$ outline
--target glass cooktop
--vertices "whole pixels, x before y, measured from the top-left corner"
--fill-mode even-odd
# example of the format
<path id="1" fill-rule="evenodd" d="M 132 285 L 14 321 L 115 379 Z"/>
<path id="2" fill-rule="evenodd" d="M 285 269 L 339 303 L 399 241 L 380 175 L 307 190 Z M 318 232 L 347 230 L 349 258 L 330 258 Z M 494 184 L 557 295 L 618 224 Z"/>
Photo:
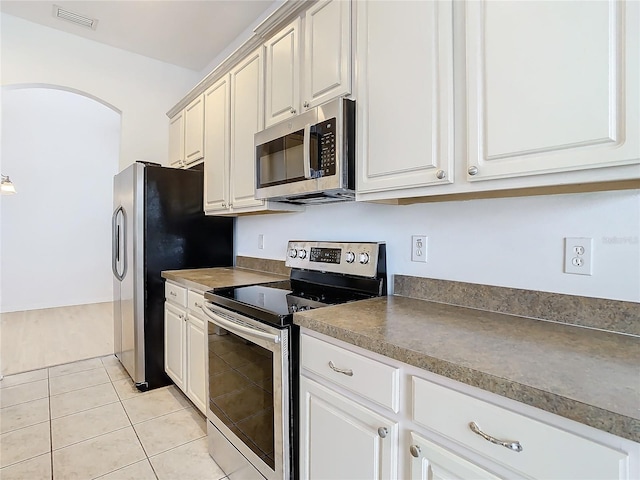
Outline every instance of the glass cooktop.
<path id="1" fill-rule="evenodd" d="M 215 304 L 270 324 L 284 326 L 292 323 L 293 313 L 370 297 L 372 296 L 324 286 L 308 285 L 303 288 L 299 285 L 292 286 L 290 281 L 264 284 L 216 289 L 205 293 L 205 298 Z"/>

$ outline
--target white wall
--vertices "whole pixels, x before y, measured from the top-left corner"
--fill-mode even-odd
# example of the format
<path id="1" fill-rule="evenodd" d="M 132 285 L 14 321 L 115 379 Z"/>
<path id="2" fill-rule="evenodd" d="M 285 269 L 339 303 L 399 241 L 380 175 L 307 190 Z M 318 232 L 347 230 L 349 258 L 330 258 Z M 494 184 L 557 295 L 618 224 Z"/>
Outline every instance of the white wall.
<path id="1" fill-rule="evenodd" d="M 0 197 L 0 259 L 1 311 L 6 312 L 111 301 L 112 297 L 112 282 L 110 269 L 112 190 L 113 175 L 117 173 L 120 138 L 120 114 L 95 100 L 67 91 L 40 88 L 14 89 L 4 88 L 2 98 L 2 172 L 10 175 L 18 194 Z"/>
<path id="2" fill-rule="evenodd" d="M 628 191 L 432 203 L 403 206 L 357 203 L 312 206 L 302 213 L 270 215 L 237 218 L 237 255 L 284 260 L 287 239 L 386 241 L 389 274 L 399 274 L 630 301 L 640 302 L 640 190 Z M 593 276 L 563 274 L 563 237 L 593 237 Z M 428 235 L 428 262 L 424 264 L 410 262 L 411 234 Z M 258 250 L 258 234 L 265 234 L 264 250 Z"/>
<path id="3" fill-rule="evenodd" d="M 92 95 L 122 111 L 122 129 L 120 159 L 120 170 L 140 158 L 167 164 L 168 154 L 168 119 L 165 113 L 196 84 L 200 77 L 200 73 L 178 67 L 36 24 L 10 15 L 0 14 L 1 26 L 1 85 L 30 84 L 48 84 L 70 88 Z"/>

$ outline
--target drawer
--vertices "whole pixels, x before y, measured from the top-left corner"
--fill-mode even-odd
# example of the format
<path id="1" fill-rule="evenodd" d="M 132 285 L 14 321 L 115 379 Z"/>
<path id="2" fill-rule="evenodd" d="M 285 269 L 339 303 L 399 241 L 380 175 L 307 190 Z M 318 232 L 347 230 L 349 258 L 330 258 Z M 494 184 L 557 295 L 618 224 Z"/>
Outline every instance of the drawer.
<path id="1" fill-rule="evenodd" d="M 451 439 L 510 469 L 534 478 L 591 479 L 617 479 L 626 478 L 628 466 L 628 455 L 585 438 L 565 431 L 548 424 L 417 377 L 412 377 L 413 397 L 413 420 L 417 424 Z M 519 442 L 523 450 L 518 452 L 494 443 L 473 432 L 469 425 L 474 421 L 482 432 L 494 438 L 508 442 Z"/>
<path id="2" fill-rule="evenodd" d="M 399 411 L 399 369 L 379 362 L 307 335 L 301 335 L 301 363 L 302 367 L 321 376 L 326 379 L 395 412 Z"/>
<path id="3" fill-rule="evenodd" d="M 165 282 L 165 299 L 183 307 L 187 307 L 187 289 L 170 282 Z"/>
<path id="4" fill-rule="evenodd" d="M 202 294 L 189 290 L 187 299 L 188 303 L 188 309 L 200 315 L 204 315 L 200 307 L 204 305 L 205 300 L 203 294 Z"/>

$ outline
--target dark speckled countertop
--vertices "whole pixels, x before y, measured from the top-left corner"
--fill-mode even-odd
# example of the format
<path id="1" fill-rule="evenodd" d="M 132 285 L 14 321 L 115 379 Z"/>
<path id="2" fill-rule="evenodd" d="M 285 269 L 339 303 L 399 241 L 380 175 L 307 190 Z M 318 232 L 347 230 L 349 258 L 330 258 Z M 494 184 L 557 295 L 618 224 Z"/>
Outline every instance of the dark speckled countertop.
<path id="1" fill-rule="evenodd" d="M 640 337 L 596 330 L 558 323 L 398 296 L 389 296 L 303 312 L 294 314 L 294 322 L 298 325 L 429 371 L 524 403 L 635 441 L 640 441 Z"/>

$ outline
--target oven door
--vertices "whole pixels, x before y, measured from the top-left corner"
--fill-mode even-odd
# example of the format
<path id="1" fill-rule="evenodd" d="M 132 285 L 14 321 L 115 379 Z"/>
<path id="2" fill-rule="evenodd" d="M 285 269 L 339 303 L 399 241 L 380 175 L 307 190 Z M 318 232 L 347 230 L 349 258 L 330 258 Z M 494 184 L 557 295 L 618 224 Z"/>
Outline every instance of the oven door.
<path id="1" fill-rule="evenodd" d="M 207 413 L 210 454 L 229 478 L 246 478 L 289 479 L 291 471 L 290 405 L 291 399 L 289 371 L 289 329 L 278 329 L 207 302 L 202 308 L 208 319 L 208 387 L 209 397 Z"/>

